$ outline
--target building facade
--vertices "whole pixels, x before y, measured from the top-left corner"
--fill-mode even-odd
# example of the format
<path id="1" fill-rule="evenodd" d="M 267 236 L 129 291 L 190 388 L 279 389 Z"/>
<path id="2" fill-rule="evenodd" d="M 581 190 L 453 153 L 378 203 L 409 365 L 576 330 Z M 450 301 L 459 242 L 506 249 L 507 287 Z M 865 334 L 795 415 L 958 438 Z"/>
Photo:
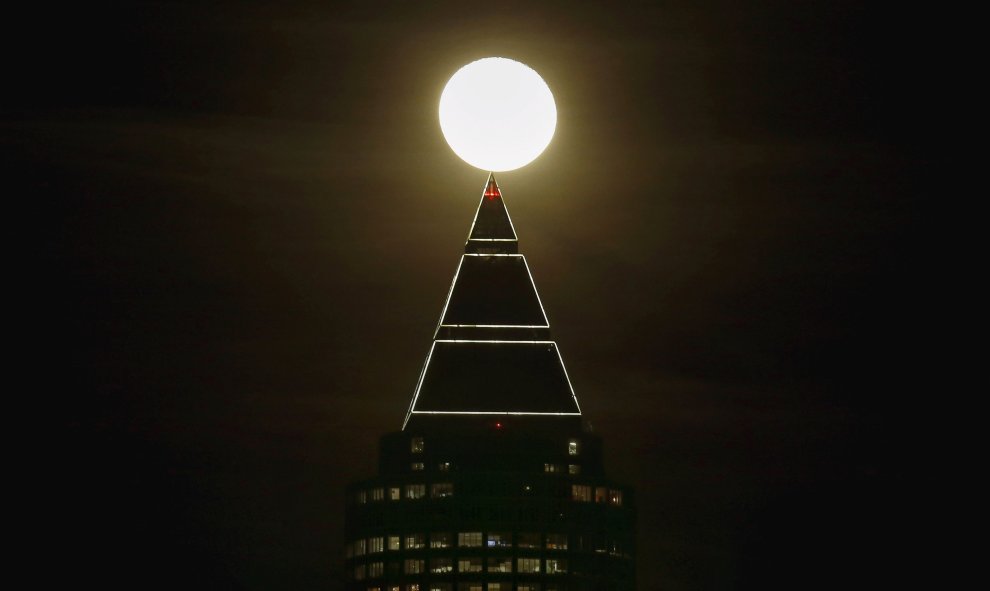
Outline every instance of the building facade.
<path id="1" fill-rule="evenodd" d="M 348 486 L 346 522 L 346 588 L 350 591 L 630 591 L 635 587 L 635 501 L 631 490 L 609 479 L 604 472 L 601 440 L 587 428 L 541 302 L 496 181 L 490 175 L 401 431 L 381 438 L 378 476 Z"/>

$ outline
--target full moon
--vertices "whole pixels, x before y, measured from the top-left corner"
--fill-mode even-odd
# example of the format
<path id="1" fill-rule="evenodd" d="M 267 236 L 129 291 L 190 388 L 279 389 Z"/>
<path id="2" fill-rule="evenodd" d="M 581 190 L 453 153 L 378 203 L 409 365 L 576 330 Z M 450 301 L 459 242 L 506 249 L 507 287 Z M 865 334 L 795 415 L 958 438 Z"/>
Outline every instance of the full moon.
<path id="1" fill-rule="evenodd" d="M 553 95 L 544 80 L 531 68 L 519 62 L 505 58 L 493 57 L 479 60 L 463 66 L 450 78 L 440 98 L 439 113 L 440 125 L 445 138 L 453 151 L 470 165 L 488 171 L 497 172 L 513 170 L 528 164 L 540 155 L 552 139 L 556 126 L 557 114 Z"/>

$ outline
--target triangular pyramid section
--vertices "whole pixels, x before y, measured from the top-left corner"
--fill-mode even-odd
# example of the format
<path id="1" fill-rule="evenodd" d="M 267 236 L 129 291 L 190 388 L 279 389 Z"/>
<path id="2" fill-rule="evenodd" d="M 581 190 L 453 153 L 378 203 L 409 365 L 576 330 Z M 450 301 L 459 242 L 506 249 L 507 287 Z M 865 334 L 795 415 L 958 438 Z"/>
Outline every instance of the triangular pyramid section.
<path id="1" fill-rule="evenodd" d="M 518 252 L 518 239 L 493 174 L 490 175 L 476 213 L 464 252 L 473 253 L 501 254 Z"/>
<path id="2" fill-rule="evenodd" d="M 487 338 L 502 340 L 510 338 L 549 339 L 549 324 L 526 261 L 522 254 L 496 255 L 464 254 L 462 258 L 441 316 L 436 338 L 472 339 Z"/>
<path id="3" fill-rule="evenodd" d="M 551 341 L 530 342 L 524 341 L 454 341 L 437 340 L 434 344 L 420 382 L 413 412 L 435 414 L 581 414 L 555 344 Z"/>
<path id="4" fill-rule="evenodd" d="M 419 415 L 527 415 L 580 417 L 581 411 L 555 342 L 550 339 L 549 324 L 524 255 L 518 254 L 516 235 L 494 176 L 490 176 L 443 310 L 434 341 L 421 373 L 403 428 Z M 494 238 L 490 236 L 512 236 L 508 238 Z"/>

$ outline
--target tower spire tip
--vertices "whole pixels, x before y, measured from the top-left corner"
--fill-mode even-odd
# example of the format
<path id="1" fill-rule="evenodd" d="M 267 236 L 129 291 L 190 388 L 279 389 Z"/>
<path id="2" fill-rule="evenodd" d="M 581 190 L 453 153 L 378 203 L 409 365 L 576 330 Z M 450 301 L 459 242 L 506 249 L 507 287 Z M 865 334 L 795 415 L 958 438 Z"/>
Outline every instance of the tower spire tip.
<path id="1" fill-rule="evenodd" d="M 489 178 L 486 187 L 484 195 L 486 197 L 490 200 L 493 200 L 501 197 L 499 189 L 496 181 L 493 172 L 490 172 Z"/>

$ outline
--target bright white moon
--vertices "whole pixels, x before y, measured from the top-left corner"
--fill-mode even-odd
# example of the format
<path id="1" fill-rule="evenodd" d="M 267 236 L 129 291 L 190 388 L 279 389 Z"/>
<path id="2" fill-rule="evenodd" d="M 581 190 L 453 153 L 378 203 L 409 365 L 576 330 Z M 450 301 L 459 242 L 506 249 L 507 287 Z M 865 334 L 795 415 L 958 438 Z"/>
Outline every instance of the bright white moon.
<path id="1" fill-rule="evenodd" d="M 541 154 L 551 140 L 555 130 L 557 114 L 553 95 L 545 82 L 534 70 L 523 64 L 509 59 L 493 57 L 479 60 L 462 67 L 449 80 L 441 96 L 439 110 L 440 125 L 446 140 L 454 152 L 467 163 L 483 170 L 495 172 L 513 170 L 528 164 Z"/>

